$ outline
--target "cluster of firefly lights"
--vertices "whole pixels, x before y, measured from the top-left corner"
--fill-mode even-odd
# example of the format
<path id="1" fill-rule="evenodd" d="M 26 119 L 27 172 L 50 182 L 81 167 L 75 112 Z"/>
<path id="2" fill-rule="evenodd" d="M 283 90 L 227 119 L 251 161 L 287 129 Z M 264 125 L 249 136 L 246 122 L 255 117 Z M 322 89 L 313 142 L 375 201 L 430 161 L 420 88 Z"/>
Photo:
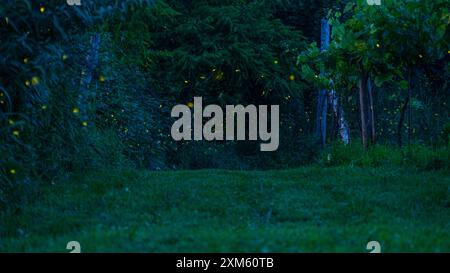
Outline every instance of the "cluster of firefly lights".
<path id="1" fill-rule="evenodd" d="M 36 86 L 40 84 L 40 78 L 37 76 L 33 76 L 32 78 L 28 80 L 28 79 L 24 81 L 25 86 L 29 87 L 32 86 Z M 15 137 L 19 137 L 20 135 L 20 131 L 16 129 L 12 131 L 12 135 Z M 47 11 L 46 10 L 45 6 L 41 5 L 39 8 L 39 12 L 43 14 Z M 9 174 L 13 175 L 17 174 L 17 170 L 13 168 L 9 170 Z M 72 111 L 75 115 L 79 113 L 79 109 L 74 107 Z M 23 63 L 27 64 L 29 63 L 29 59 L 30 58 L 26 57 L 23 59 Z M 15 121 L 13 119 L 9 119 L 8 123 L 11 125 L 15 125 Z M 99 79 L 100 82 L 104 82 L 106 80 L 104 76 L 100 76 Z M 63 60 L 67 60 L 68 59 L 68 55 L 67 54 L 63 54 L 62 58 Z M 83 120 L 82 124 L 84 127 L 88 126 L 88 122 Z M 43 105 L 41 108 L 45 111 L 47 109 L 47 105 Z M 5 95 L 2 93 L 0 93 L 0 97 L 2 97 Z M 5 18 L 5 19 L 8 24 L 9 19 Z M 1 100 L 1 104 L 5 104 L 3 100 Z"/>
<path id="2" fill-rule="evenodd" d="M 26 80 L 25 83 L 26 87 L 39 85 L 40 81 L 39 77 L 35 76 L 30 80 Z M 42 4 L 39 8 L 39 13 L 46 13 L 46 8 Z M 12 133 L 14 137 L 20 137 L 20 131 L 15 129 Z M 72 113 L 76 115 L 80 113 L 80 109 L 76 107 L 72 109 Z M 221 72 L 216 74 L 215 79 L 223 79 L 223 72 Z M 289 81 L 295 81 L 296 78 L 295 75 L 289 75 Z M 102 74 L 99 78 L 99 81 L 102 82 L 106 81 L 106 79 Z M 81 125 L 85 127 L 89 125 L 87 121 L 83 121 Z M 15 174 L 18 172 L 14 169 L 10 169 L 10 174 Z M 186 105 L 192 109 L 194 103 L 190 102 Z M 29 62 L 29 60 L 27 57 L 22 60 L 25 64 Z M 65 60 L 69 57 L 65 53 L 62 57 L 63 60 Z M 9 123 L 13 126 L 15 122 L 13 120 L 9 120 Z M 47 106 L 43 104 L 42 109 L 46 111 Z M 279 64 L 279 60 L 275 60 L 273 64 Z M 377 43 L 376 47 L 380 49 L 381 45 Z M 189 81 L 186 80 L 183 82 L 188 85 Z M 236 73 L 239 73 L 241 71 L 238 69 L 236 69 Z M 419 54 L 419 58 L 423 58 L 423 55 Z M 206 77 L 202 75 L 201 79 L 205 79 Z M 447 54 L 450 54 L 450 50 L 448 50 Z M 214 68 L 212 72 L 217 72 Z M 263 78 L 265 76 L 260 76 Z M 3 93 L 0 94 L 3 96 Z"/>

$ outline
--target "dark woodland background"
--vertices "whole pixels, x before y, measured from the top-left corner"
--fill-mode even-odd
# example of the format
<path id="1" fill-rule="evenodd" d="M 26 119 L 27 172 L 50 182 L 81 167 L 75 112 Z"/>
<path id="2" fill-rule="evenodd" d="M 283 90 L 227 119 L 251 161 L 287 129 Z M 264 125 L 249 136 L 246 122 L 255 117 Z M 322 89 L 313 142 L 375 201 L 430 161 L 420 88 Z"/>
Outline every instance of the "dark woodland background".
<path id="1" fill-rule="evenodd" d="M 314 164 L 325 167 L 349 163 L 364 167 L 375 167 L 383 165 L 410 166 L 429 171 L 450 169 L 450 64 L 449 2 L 444 0 L 422 1 L 384 1 L 381 7 L 369 7 L 364 1 L 288 0 L 269 1 L 239 0 L 168 0 L 148 1 L 82 0 L 82 6 L 69 6 L 63 1 L 0 0 L 0 210 L 21 207 L 39 193 L 42 186 L 56 183 L 74 175 L 100 169 L 130 168 L 154 170 L 207 169 L 263 170 L 292 168 Z M 174 142 L 170 136 L 170 127 L 174 121 L 170 116 L 171 107 L 179 103 L 190 105 L 194 96 L 202 96 L 205 104 L 280 104 L 280 149 L 275 153 L 260 153 L 258 142 Z M 317 105 L 318 89 L 335 89 L 350 130 L 350 144 L 344 145 L 340 139 L 334 114 L 328 110 L 327 140 L 324 147 L 317 136 Z M 371 87 L 374 135 L 364 135 L 361 126 L 360 95 L 368 83 Z M 332 29 L 332 42 L 328 51 L 320 53 L 321 18 L 329 18 Z"/>

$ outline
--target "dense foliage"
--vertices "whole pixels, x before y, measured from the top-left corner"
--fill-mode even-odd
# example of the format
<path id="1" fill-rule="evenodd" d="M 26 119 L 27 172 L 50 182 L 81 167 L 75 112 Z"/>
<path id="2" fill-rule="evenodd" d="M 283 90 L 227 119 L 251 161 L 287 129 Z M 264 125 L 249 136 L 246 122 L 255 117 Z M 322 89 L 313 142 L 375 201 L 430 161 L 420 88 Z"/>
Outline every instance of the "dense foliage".
<path id="1" fill-rule="evenodd" d="M 361 121 L 371 123 L 367 127 L 374 127 L 370 142 L 376 142 L 376 127 L 381 128 L 380 135 L 382 140 L 396 139 L 399 145 L 402 146 L 402 134 L 405 127 L 409 138 L 422 141 L 433 140 L 428 143 L 447 142 L 446 136 L 440 131 L 448 120 L 449 86 L 448 76 L 450 53 L 449 49 L 450 31 L 450 17 L 448 1 L 383 1 L 382 6 L 371 6 L 362 1 L 348 2 L 343 10 L 330 12 L 329 19 L 332 24 L 332 41 L 330 49 L 320 55 L 318 47 L 314 44 L 299 57 L 304 77 L 310 79 L 319 78 L 319 82 L 328 84 L 331 79 L 335 87 L 340 90 L 344 98 L 353 99 L 349 95 L 357 87 L 359 91 L 359 99 L 366 101 L 365 97 L 374 95 L 375 100 L 368 105 L 360 104 Z M 369 136 L 366 128 L 361 128 L 364 143 Z M 405 115 L 408 107 L 409 116 L 406 126 Z M 371 120 L 367 115 L 382 116 Z M 377 87 L 374 91 L 370 86 L 371 82 Z M 434 123 L 433 118 L 438 124 Z"/>
<path id="2" fill-rule="evenodd" d="M 241 0 L 212 1 L 200 0 L 119 1 L 111 0 L 91 1 L 83 0 L 80 7 L 69 6 L 63 1 L 4 0 L 0 7 L 0 208 L 19 205 L 43 183 L 53 183 L 61 177 L 95 168 L 130 167 L 154 169 L 202 168 L 259 169 L 291 167 L 324 160 L 313 136 L 316 105 L 316 90 L 332 81 L 347 115 L 353 138 L 360 137 L 361 125 L 357 88 L 361 76 L 374 83 L 374 125 L 377 129 L 377 142 L 402 144 L 402 134 L 407 133 L 409 142 L 445 147 L 438 157 L 437 168 L 446 168 L 445 155 L 450 144 L 449 97 L 450 66 L 449 27 L 450 19 L 448 1 L 385 1 L 381 7 L 368 6 L 364 1 L 263 1 Z M 200 142 L 174 142 L 170 136 L 170 110 L 176 104 L 191 104 L 194 96 L 202 96 L 207 104 L 279 104 L 281 109 L 280 149 L 274 153 L 259 153 L 257 143 L 241 142 L 216 143 Z M 315 43 L 320 39 L 320 19 L 327 15 L 333 25 L 331 49 L 321 54 Z M 331 131 L 330 142 L 336 133 Z"/>

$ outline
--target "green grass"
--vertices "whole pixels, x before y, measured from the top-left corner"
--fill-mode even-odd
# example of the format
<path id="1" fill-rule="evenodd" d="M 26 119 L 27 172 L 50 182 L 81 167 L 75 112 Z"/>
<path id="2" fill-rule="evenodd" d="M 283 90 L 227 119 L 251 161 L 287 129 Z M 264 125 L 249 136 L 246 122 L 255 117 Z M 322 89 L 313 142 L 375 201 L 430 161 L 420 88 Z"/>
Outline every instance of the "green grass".
<path id="1" fill-rule="evenodd" d="M 312 166 L 293 170 L 254 172 L 212 170 L 165 172 L 133 171 L 103 171 L 74 177 L 69 180 L 44 187 L 35 201 L 20 209 L 0 214 L 0 252 L 68 252 L 65 248 L 68 241 L 80 241 L 83 252 L 368 252 L 365 248 L 368 241 L 376 240 L 381 243 L 383 252 L 450 252 L 450 174 L 443 171 L 425 172 L 402 168 L 316 167 Z"/>

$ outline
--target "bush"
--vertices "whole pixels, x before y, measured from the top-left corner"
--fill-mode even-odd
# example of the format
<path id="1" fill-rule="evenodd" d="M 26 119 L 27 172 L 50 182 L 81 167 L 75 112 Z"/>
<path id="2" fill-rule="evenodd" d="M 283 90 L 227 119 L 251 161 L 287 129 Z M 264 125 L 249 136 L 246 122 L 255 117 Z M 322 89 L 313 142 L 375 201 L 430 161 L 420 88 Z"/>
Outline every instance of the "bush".
<path id="1" fill-rule="evenodd" d="M 416 168 L 420 170 L 450 170 L 450 153 L 449 149 L 445 147 L 435 148 L 428 147 L 416 144 L 401 148 L 385 145 L 374 145 L 365 151 L 360 143 L 354 143 L 347 145 L 339 144 L 334 144 L 323 152 L 319 159 L 319 163 L 324 166 L 334 166 L 349 165 L 363 167 L 409 167 Z"/>
<path id="2" fill-rule="evenodd" d="M 299 32 L 282 24 L 280 20 L 274 18 L 266 4 L 256 1 L 183 1 L 158 1 L 154 7 L 135 12 L 124 25 L 108 24 L 109 30 L 117 35 L 114 38 L 121 48 L 130 49 L 127 59 L 140 64 L 152 80 L 152 84 L 162 97 L 175 99 L 178 103 L 187 103 L 195 96 L 203 96 L 217 104 L 234 103 L 257 103 L 266 98 L 277 96 L 298 95 L 303 86 L 302 81 L 289 79 L 291 75 L 300 79 L 300 71 L 296 64 L 296 56 L 306 45 L 304 39 Z"/>
<path id="3" fill-rule="evenodd" d="M 443 129 L 443 133 L 442 135 L 444 143 L 446 143 L 450 149 L 450 122 L 447 122 Z"/>
<path id="4" fill-rule="evenodd" d="M 174 168 L 189 169 L 222 169 L 245 170 L 263 170 L 293 168 L 308 164 L 314 163 L 317 155 L 316 143 L 314 139 L 309 137 L 290 137 L 282 134 L 279 150 L 272 152 L 260 152 L 260 142 L 256 141 L 239 141 L 229 142 L 225 141 L 217 142 L 180 142 L 171 157 L 169 165 Z"/>
<path id="5" fill-rule="evenodd" d="M 55 177 L 89 169 L 114 165 L 125 160 L 122 154 L 129 150 L 123 146 L 107 127 L 96 129 L 96 119 L 85 120 L 80 118 L 81 113 L 94 118 L 96 109 L 103 109 L 96 106 L 96 99 L 99 99 L 97 88 L 102 80 L 95 76 L 88 88 L 89 94 L 85 99 L 80 99 L 80 80 L 86 68 L 85 58 L 90 47 L 89 40 L 91 35 L 86 28 L 87 24 L 95 28 L 95 23 L 100 22 L 112 14 L 126 14 L 126 10 L 134 5 L 132 0 L 125 5 L 114 4 L 111 0 L 97 1 L 86 1 L 80 9 L 75 9 L 59 1 L 47 1 L 40 3 L 28 0 L 20 1 L 7 1 L 0 7 L 0 36 L 9 38 L 0 44 L 0 51 L 5 54 L 0 55 L 0 138 L 2 142 L 0 149 L 0 208 L 20 206 L 38 188 L 40 183 L 55 181 Z M 134 101 L 143 102 L 139 106 L 141 110 L 149 106 L 150 97 L 146 100 L 139 100 L 141 95 L 132 94 Z M 134 107 L 127 99 L 119 102 L 118 108 Z M 129 87 L 134 86 L 141 88 L 131 76 L 126 83 Z M 107 106 L 114 108 L 111 101 L 104 100 Z M 135 75 L 128 70 L 125 76 Z M 122 93 L 129 88 L 122 86 Z M 138 124 L 141 120 L 137 119 L 133 124 Z"/>

